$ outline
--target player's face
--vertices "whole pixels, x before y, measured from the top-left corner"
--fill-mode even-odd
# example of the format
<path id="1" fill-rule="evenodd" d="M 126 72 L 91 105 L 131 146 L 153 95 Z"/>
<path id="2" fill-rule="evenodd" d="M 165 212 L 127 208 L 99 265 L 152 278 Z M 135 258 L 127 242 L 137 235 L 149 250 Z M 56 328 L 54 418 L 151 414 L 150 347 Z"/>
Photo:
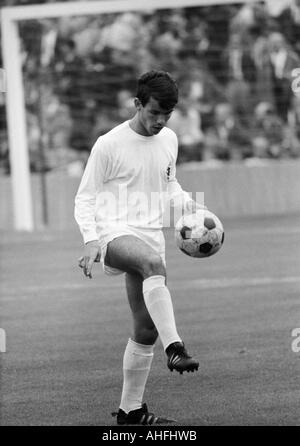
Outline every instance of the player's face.
<path id="1" fill-rule="evenodd" d="M 152 136 L 158 134 L 167 123 L 171 116 L 173 109 L 169 110 L 162 109 L 159 105 L 158 101 L 150 97 L 150 99 L 144 107 L 138 100 L 136 104 L 138 112 L 138 117 L 140 130 L 144 136 Z"/>

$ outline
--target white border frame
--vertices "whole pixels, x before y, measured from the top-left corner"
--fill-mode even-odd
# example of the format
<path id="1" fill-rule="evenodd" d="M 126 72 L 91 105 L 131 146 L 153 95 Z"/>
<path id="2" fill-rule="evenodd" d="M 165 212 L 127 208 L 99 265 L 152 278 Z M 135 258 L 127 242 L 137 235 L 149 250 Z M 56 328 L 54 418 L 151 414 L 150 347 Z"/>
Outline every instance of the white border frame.
<path id="1" fill-rule="evenodd" d="M 2 47 L 4 66 L 6 73 L 6 94 L 9 147 L 13 193 L 14 229 L 32 231 L 34 227 L 28 149 L 26 130 L 26 122 L 24 92 L 19 46 L 18 22 L 26 20 L 63 17 L 68 16 L 78 16 L 111 13 L 120 13 L 128 11 L 154 10 L 204 6 L 213 6 L 238 3 L 252 3 L 257 0 L 146 0 L 146 4 L 141 0 L 97 0 L 99 1 L 54 3 L 49 4 L 8 7 L 2 8 L 1 13 L 2 35 Z"/>

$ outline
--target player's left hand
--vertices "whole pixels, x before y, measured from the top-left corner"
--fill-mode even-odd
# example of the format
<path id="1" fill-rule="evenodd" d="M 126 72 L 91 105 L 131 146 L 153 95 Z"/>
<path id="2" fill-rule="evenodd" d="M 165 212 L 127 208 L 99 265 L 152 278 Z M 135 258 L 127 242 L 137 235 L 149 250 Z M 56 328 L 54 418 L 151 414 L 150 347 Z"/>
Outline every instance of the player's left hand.
<path id="1" fill-rule="evenodd" d="M 84 275 L 87 277 L 92 278 L 91 269 L 92 271 L 92 266 L 94 262 L 100 262 L 100 256 L 99 247 L 97 242 L 92 241 L 86 244 L 85 247 L 84 251 L 84 255 L 79 258 L 78 261 L 78 266 L 83 269 Z"/>
<path id="2" fill-rule="evenodd" d="M 82 256 L 78 258 L 78 266 L 83 269 L 85 267 L 85 263 L 84 256 Z M 95 262 L 97 263 L 100 262 L 100 255 L 99 253 L 94 261 Z"/>

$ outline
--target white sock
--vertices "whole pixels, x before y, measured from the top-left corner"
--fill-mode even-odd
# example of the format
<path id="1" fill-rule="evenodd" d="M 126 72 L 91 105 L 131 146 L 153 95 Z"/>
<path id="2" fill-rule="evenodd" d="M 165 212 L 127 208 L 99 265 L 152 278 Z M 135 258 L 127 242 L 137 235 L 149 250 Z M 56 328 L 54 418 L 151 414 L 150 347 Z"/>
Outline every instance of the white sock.
<path id="1" fill-rule="evenodd" d="M 155 275 L 157 276 L 152 276 L 144 280 L 143 285 L 143 292 L 145 304 L 158 332 L 164 348 L 165 350 L 172 342 L 182 342 L 177 332 L 172 302 L 170 293 L 165 284 L 165 277 L 161 275 Z"/>
<path id="2" fill-rule="evenodd" d="M 142 403 L 145 387 L 150 370 L 153 357 L 153 353 L 154 345 L 145 345 L 137 343 L 131 339 L 129 339 L 124 353 L 123 362 L 123 386 L 120 407 L 126 413 L 142 407 Z"/>

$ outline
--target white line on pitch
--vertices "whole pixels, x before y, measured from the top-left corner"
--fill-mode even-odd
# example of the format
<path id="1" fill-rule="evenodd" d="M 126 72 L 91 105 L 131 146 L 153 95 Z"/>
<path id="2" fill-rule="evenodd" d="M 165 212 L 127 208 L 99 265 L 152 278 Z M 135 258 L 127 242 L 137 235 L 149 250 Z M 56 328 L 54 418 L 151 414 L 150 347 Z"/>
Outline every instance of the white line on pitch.
<path id="1" fill-rule="evenodd" d="M 37 233 L 33 234 L 26 235 L 21 237 L 18 233 L 17 237 L 14 233 L 8 233 L 2 239 L 0 236 L 0 244 L 4 246 L 6 245 L 17 244 L 46 243 L 53 242 L 61 239 L 61 234 L 58 235 L 50 233 L 42 234 Z M 288 230 L 284 227 L 259 227 L 253 226 L 250 230 L 253 235 L 286 235 L 291 235 L 300 234 L 300 227 L 298 226 L 289 227 Z M 225 230 L 227 234 L 234 235 L 239 235 L 249 233 L 249 227 L 242 228 L 240 227 L 231 228 L 229 223 L 228 231 L 225 224 Z M 78 257 L 80 254 L 80 247 L 79 252 Z M 170 228 L 172 230 L 174 229 Z"/>
<path id="2" fill-rule="evenodd" d="M 232 278 L 210 279 L 175 280 L 170 280 L 169 285 L 170 289 L 175 291 L 179 289 L 209 289 L 230 288 L 265 286 L 274 284 L 281 285 L 297 283 L 300 283 L 300 276 L 288 276 L 284 277 L 258 277 L 246 278 L 238 277 Z M 38 298 L 40 295 L 43 299 L 46 292 L 70 291 L 83 290 L 88 294 L 90 289 L 99 289 L 99 291 L 114 289 L 124 289 L 124 283 L 110 283 L 106 281 L 106 283 L 102 283 L 96 279 L 93 279 L 96 281 L 92 284 L 85 284 L 85 283 L 38 286 L 34 285 L 20 288 L 10 289 L 2 289 L 2 296 L 1 301 L 7 300 L 28 298 L 30 294 L 35 294 L 34 298 Z"/>
<path id="3" fill-rule="evenodd" d="M 290 235 L 300 234 L 300 228 L 298 227 L 294 227 L 288 228 L 288 230 L 285 228 L 258 228 L 254 227 L 250 229 L 248 228 L 232 228 L 234 229 L 229 228 L 228 233 L 231 235 L 239 235 L 247 233 L 249 233 L 249 229 L 251 232 L 251 236 L 256 235 L 265 235 L 269 236 L 276 235 L 283 235 L 287 236 Z M 225 228 L 225 232 L 227 232 L 226 227 Z"/>
<path id="4" fill-rule="evenodd" d="M 174 288 L 178 289 L 193 288 L 209 289 L 218 288 L 232 288 L 248 286 L 260 286 L 276 284 L 281 284 L 300 283 L 300 276 L 288 276 L 286 277 L 268 277 L 238 278 L 206 279 L 198 279 L 186 280 L 182 282 L 178 282 Z"/>

